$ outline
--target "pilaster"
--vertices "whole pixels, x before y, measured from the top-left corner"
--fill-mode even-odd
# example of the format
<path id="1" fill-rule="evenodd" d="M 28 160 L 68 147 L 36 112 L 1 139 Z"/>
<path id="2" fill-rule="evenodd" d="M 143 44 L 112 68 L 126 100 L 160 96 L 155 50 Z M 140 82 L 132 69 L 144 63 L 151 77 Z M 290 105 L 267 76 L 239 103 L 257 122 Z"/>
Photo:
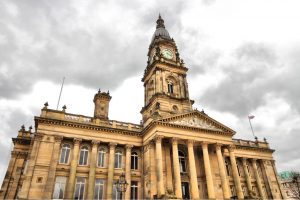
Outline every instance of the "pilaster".
<path id="1" fill-rule="evenodd" d="M 125 193 L 125 199 L 130 199 L 130 195 L 131 181 L 131 153 L 133 146 L 134 145 L 126 145 L 126 151 L 125 168 L 125 177 L 126 179 L 128 184 L 127 187 L 128 188 Z"/>
<path id="2" fill-rule="evenodd" d="M 223 192 L 223 195 L 224 199 L 230 199 L 230 193 L 229 184 L 227 178 L 226 172 L 225 171 L 224 160 L 222 155 L 221 144 L 216 144 L 215 146 L 216 150 L 218 163 L 219 167 L 219 171 L 220 175 L 222 188 Z"/>
<path id="3" fill-rule="evenodd" d="M 43 198 L 46 199 L 51 199 L 55 183 L 55 179 L 56 169 L 58 161 L 60 151 L 61 143 L 62 139 L 63 141 L 63 137 L 61 136 L 54 136 L 54 140 L 52 156 L 47 179 L 45 189 Z"/>
<path id="4" fill-rule="evenodd" d="M 89 172 L 88 187 L 87 199 L 92 199 L 94 198 L 94 194 L 95 178 L 95 172 L 96 166 L 97 154 L 98 146 L 100 142 L 98 141 L 93 140 L 92 143 L 92 148 L 90 160 L 90 168 Z"/>
<path id="5" fill-rule="evenodd" d="M 77 138 L 74 138 L 74 142 L 73 155 L 72 160 L 70 166 L 70 171 L 68 183 L 66 189 L 66 199 L 71 199 L 73 198 L 75 185 L 76 173 L 78 161 L 78 157 L 80 144 L 82 140 Z"/>
<path id="6" fill-rule="evenodd" d="M 117 145 L 117 143 L 109 143 L 109 159 L 108 168 L 107 185 L 107 191 L 106 196 L 107 194 L 107 199 L 112 199 L 113 185 L 114 170 L 115 154 L 115 149 Z"/>
<path id="7" fill-rule="evenodd" d="M 188 147 L 189 165 L 190 178 L 190 182 L 191 190 L 190 188 L 191 194 L 191 198 L 194 199 L 199 199 L 199 195 L 198 184 L 197 176 L 195 163 L 194 150 L 194 141 L 192 140 L 188 140 L 187 143 Z"/>

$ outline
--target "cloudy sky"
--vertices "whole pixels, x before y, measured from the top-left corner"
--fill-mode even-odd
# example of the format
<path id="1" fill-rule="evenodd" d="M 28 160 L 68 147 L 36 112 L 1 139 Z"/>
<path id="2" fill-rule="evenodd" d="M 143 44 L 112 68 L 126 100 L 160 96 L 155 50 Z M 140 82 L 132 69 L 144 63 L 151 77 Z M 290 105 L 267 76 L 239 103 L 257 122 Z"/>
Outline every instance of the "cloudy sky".
<path id="1" fill-rule="evenodd" d="M 39 1 L 27 0 L 1 0 L 0 5 L 0 170 L 0 183 L 2 181 L 10 155 L 9 151 L 12 147 L 11 138 L 16 136 L 21 125 L 25 123 L 26 129 L 33 124 L 33 116 L 38 116 L 44 103 L 48 101 L 51 108 L 56 108 L 62 78 L 66 77 L 65 84 L 59 108 L 63 105 L 67 105 L 67 112 L 93 116 L 93 96 L 98 89 L 109 90 L 112 96 L 110 107 L 110 119 L 139 123 L 141 116 L 139 112 L 143 104 L 143 89 L 141 80 L 147 59 L 146 55 L 155 26 L 155 22 L 160 11 L 171 36 L 175 39 L 181 55 L 189 69 L 188 79 L 191 98 L 195 100 L 194 108 L 204 109 L 207 114 L 237 131 L 235 138 L 253 139 L 247 117 L 250 113 L 256 116 L 253 121 L 254 131 L 260 140 L 266 137 L 272 148 L 276 149 L 275 155 L 278 171 L 295 169 L 300 171 L 300 150 L 299 146 L 300 122 L 300 38 L 299 13 L 300 1 L 252 0 L 246 1 L 236 0 L 219 1 L 209 0 L 182 1 L 176 0 L 157 1 L 127 0 L 78 0 L 74 1 L 66 0 Z"/>

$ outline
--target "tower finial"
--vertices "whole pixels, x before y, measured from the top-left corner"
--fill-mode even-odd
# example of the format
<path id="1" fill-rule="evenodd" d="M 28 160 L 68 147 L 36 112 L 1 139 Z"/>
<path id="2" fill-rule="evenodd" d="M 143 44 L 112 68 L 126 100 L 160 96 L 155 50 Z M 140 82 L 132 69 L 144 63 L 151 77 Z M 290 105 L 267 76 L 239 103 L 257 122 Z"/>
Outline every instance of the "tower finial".
<path id="1" fill-rule="evenodd" d="M 159 16 L 156 22 L 157 24 L 156 28 L 165 28 L 164 21 L 162 18 L 160 13 L 159 12 Z"/>

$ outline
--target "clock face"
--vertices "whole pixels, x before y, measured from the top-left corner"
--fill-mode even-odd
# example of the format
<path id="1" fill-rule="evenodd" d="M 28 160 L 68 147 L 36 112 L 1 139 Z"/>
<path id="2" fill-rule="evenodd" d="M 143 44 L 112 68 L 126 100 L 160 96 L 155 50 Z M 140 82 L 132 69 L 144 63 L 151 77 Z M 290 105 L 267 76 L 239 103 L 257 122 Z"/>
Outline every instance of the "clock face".
<path id="1" fill-rule="evenodd" d="M 164 57 L 168 59 L 172 59 L 173 57 L 173 52 L 169 49 L 163 49 L 162 53 Z"/>

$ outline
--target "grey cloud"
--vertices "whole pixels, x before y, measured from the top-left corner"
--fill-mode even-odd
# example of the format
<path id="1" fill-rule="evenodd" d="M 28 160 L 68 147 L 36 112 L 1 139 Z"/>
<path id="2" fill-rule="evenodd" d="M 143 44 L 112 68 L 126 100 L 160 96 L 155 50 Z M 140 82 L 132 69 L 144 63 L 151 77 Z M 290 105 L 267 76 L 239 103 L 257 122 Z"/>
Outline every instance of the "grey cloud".
<path id="1" fill-rule="evenodd" d="M 117 2 L 100 1 L 90 2 L 80 6 L 71 1 L 52 1 L 50 5 L 47 1 L 12 1 L 6 2 L 2 0 L 0 8 L 0 35 L 5 38 L 5 43 L 0 45 L 0 51 L 5 53 L 1 54 L 0 67 L 0 98 L 16 98 L 21 94 L 30 92 L 34 83 L 40 80 L 47 80 L 55 82 L 65 76 L 67 77 L 66 84 L 79 84 L 87 87 L 96 88 L 100 87 L 113 89 L 121 84 L 123 80 L 134 75 L 141 75 L 146 65 L 146 59 L 147 50 L 152 34 L 150 30 L 154 31 L 156 19 L 159 11 L 165 16 L 167 27 L 174 29 L 181 25 L 177 15 L 184 7 L 184 3 L 180 1 L 172 2 L 172 7 L 168 1 L 161 4 L 146 4 L 139 1 L 134 1 L 129 4 L 125 1 Z M 100 9 L 106 9 L 118 13 L 120 9 L 124 11 L 110 19 L 99 11 L 99 19 L 92 19 L 88 14 Z M 11 15 L 7 8 L 7 4 L 14 5 L 18 11 L 18 15 Z M 84 19 L 92 21 L 97 24 L 90 23 L 92 27 L 86 27 L 82 24 Z M 80 7 L 86 14 L 79 12 Z"/>
<path id="2" fill-rule="evenodd" d="M 247 43 L 243 45 L 236 50 L 233 54 L 235 60 L 232 64 L 224 65 L 221 63 L 217 66 L 222 70 L 225 76 L 224 80 L 221 80 L 216 87 L 212 88 L 199 97 L 199 101 L 209 107 L 212 107 L 220 111 L 225 112 L 227 111 L 232 112 L 239 117 L 246 116 L 253 110 L 258 107 L 265 104 L 266 95 L 271 92 L 275 92 L 277 88 L 272 88 L 273 75 L 272 70 L 277 67 L 278 67 L 276 53 L 272 48 L 264 44 Z M 209 73 L 210 68 L 206 66 L 206 73 Z"/>

